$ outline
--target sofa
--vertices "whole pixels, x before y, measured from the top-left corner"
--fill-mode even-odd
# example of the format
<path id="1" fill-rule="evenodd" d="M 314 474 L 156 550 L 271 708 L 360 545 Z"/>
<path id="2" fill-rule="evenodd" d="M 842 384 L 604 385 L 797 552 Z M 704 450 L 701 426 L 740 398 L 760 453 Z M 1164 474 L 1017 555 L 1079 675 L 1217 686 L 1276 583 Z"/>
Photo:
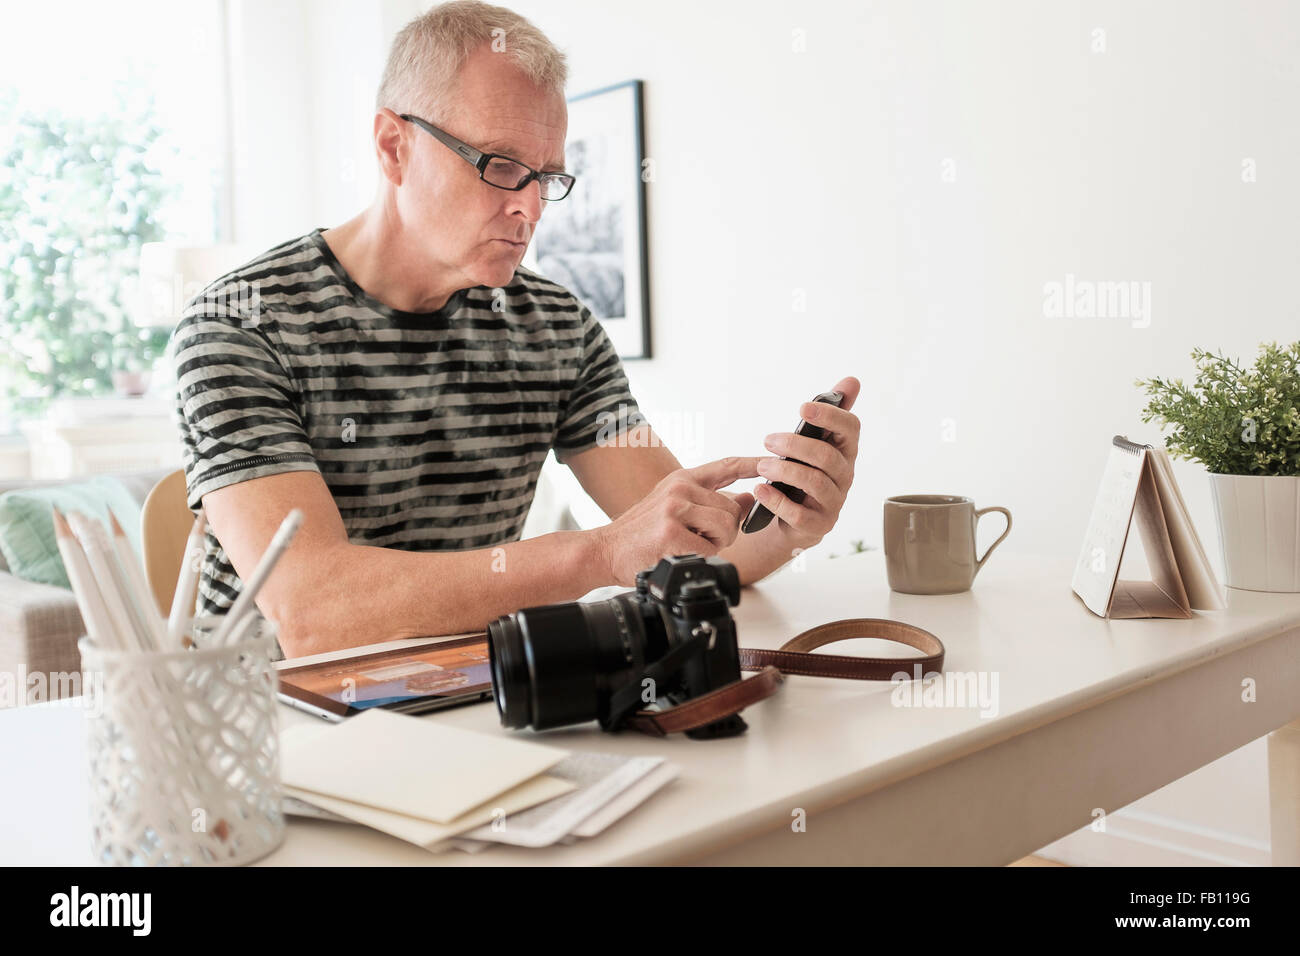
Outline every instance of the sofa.
<path id="1" fill-rule="evenodd" d="M 73 592 L 59 587 L 26 581 L 12 575 L 0 552 L 0 672 L 18 675 L 36 673 L 74 673 L 80 671 L 80 658 L 77 642 L 84 633 L 81 617 Z M 158 480 L 173 470 L 163 468 L 115 474 L 141 505 Z M 22 480 L 0 481 L 0 493 L 27 487 L 46 487 L 67 482 L 82 481 L 84 477 L 56 481 Z M 51 681 L 49 686 L 57 687 L 59 682 Z"/>

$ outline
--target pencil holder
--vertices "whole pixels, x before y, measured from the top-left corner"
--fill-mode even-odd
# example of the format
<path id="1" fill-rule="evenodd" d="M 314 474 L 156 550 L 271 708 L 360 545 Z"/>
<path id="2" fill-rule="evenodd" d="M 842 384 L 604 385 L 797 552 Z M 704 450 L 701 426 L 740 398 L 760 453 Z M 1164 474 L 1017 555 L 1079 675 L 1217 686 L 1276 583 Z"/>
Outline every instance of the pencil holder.
<path id="1" fill-rule="evenodd" d="M 197 649 L 148 653 L 105 649 L 80 639 L 86 693 L 86 734 L 92 847 L 98 863 L 127 866 L 184 865 L 238 865 L 258 859 L 280 845 L 284 835 L 279 758 L 277 675 L 270 662 L 275 642 L 275 623 L 261 619 L 235 644 L 214 648 L 210 639 L 222 618 L 210 617 L 191 620 L 189 632 Z"/>

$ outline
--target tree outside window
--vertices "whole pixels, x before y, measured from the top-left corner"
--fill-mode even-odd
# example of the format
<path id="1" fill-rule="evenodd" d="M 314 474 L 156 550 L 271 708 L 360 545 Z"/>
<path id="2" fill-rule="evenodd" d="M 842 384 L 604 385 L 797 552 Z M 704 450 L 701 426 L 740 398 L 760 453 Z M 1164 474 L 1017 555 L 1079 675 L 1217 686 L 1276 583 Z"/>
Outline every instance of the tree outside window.
<path id="1" fill-rule="evenodd" d="M 218 240 L 226 137 L 221 55 L 222 4 L 217 0 L 171 4 L 154 0 L 108 5 L 57 1 L 9 10 L 0 44 L 0 341 L 0 434 L 13 431 L 20 420 L 38 416 L 57 399 L 111 396 L 129 373 L 165 372 L 168 330 L 137 325 L 139 253 L 143 243 L 165 240 L 204 245 Z"/>

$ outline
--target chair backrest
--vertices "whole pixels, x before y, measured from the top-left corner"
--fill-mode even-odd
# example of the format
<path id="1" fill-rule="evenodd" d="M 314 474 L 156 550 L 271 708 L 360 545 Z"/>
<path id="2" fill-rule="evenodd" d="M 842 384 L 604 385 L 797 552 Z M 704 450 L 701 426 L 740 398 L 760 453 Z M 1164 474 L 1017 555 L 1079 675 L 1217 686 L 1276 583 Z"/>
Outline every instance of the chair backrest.
<path id="1" fill-rule="evenodd" d="M 143 504 L 141 520 L 141 536 L 147 581 L 161 614 L 169 615 L 180 569 L 185 556 L 185 547 L 195 518 L 188 506 L 184 471 L 176 470 L 162 478 L 149 493 Z"/>

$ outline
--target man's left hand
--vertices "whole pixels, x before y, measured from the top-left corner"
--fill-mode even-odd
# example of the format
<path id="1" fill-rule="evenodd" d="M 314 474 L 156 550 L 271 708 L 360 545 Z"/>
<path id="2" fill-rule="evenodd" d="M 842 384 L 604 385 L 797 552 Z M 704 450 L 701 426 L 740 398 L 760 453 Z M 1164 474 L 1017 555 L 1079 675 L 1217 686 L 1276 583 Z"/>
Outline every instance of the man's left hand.
<path id="1" fill-rule="evenodd" d="M 827 432 L 825 440 L 784 432 L 768 435 L 763 444 L 774 456 L 759 458 L 758 470 L 761 477 L 800 488 L 807 494 L 802 504 L 796 504 L 773 486 L 761 484 L 754 488 L 755 499 L 774 513 L 781 532 L 794 546 L 806 549 L 818 543 L 835 525 L 853 480 L 860 430 L 860 420 L 850 412 L 862 388 L 859 380 L 849 375 L 834 387 L 845 397 L 839 407 L 823 403 L 805 402 L 800 408 L 800 417 Z M 799 461 L 785 461 L 782 457 L 794 458 Z"/>

